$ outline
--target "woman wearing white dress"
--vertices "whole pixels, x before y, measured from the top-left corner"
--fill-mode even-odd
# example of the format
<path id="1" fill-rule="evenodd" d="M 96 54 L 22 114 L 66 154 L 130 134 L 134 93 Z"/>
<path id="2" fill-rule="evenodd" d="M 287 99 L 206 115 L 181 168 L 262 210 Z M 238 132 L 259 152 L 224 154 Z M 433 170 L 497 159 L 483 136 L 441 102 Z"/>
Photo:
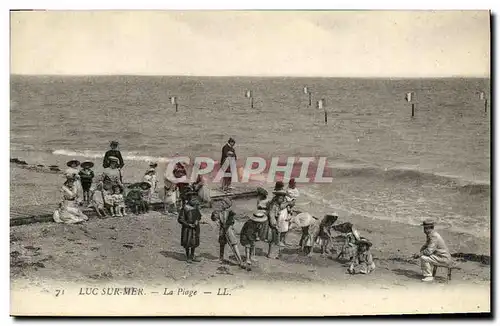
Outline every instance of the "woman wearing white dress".
<path id="1" fill-rule="evenodd" d="M 62 201 L 61 202 L 58 209 L 54 212 L 53 217 L 54 221 L 58 223 L 74 224 L 82 222 L 88 220 L 88 217 L 80 210 L 79 205 L 81 199 L 78 195 L 78 191 L 76 183 L 76 178 L 74 174 L 70 173 L 71 174 L 66 174 L 66 181 L 61 188 Z"/>

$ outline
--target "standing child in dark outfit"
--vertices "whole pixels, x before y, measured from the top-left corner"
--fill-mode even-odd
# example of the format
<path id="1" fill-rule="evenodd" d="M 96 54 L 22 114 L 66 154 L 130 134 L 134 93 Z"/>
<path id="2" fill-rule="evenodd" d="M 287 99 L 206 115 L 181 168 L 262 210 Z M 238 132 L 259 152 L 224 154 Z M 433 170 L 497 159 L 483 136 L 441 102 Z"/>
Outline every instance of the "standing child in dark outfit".
<path id="1" fill-rule="evenodd" d="M 267 221 L 267 217 L 262 211 L 256 211 L 250 219 L 245 222 L 241 230 L 240 235 L 240 241 L 241 245 L 245 247 L 246 263 L 250 266 L 252 261 L 256 261 L 255 256 L 255 242 L 257 241 L 257 237 L 262 226 Z"/>
<path id="2" fill-rule="evenodd" d="M 94 166 L 94 163 L 87 161 L 81 164 L 82 169 L 79 172 L 80 180 L 82 187 L 84 200 L 88 205 L 90 201 L 90 190 L 94 176 L 94 172 L 90 169 Z"/>
<path id="3" fill-rule="evenodd" d="M 200 227 L 201 213 L 198 207 L 199 203 L 194 193 L 188 193 L 189 198 L 187 202 L 179 212 L 178 222 L 182 225 L 181 232 L 181 245 L 185 248 L 187 260 L 187 263 L 200 262 L 200 259 L 195 257 L 195 249 L 199 246 L 200 242 Z"/>
<path id="4" fill-rule="evenodd" d="M 143 190 L 139 189 L 139 185 L 140 184 L 136 183 L 129 186 L 129 190 L 126 196 L 125 202 L 127 207 L 131 209 L 134 214 L 139 214 L 143 212 L 142 203 L 142 191 Z"/>

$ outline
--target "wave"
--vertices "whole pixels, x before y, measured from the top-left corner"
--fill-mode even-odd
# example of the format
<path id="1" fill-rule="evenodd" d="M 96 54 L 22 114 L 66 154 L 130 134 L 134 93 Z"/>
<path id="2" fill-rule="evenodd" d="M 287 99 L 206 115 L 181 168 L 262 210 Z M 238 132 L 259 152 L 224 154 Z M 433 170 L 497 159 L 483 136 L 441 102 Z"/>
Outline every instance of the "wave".
<path id="1" fill-rule="evenodd" d="M 389 182 L 405 183 L 422 186 L 425 185 L 439 186 L 459 191 L 459 192 L 472 195 L 489 195 L 490 191 L 490 184 L 483 182 L 476 182 L 463 179 L 459 177 L 449 176 L 434 173 L 426 172 L 410 169 L 403 169 L 399 168 L 393 169 L 386 169 L 374 167 L 368 167 L 364 166 L 360 167 L 354 166 L 350 167 L 340 166 L 331 166 L 333 177 L 352 177 L 375 178 L 379 178 Z"/>
<path id="2" fill-rule="evenodd" d="M 88 150 L 80 151 L 75 151 L 63 149 L 53 150 L 51 154 L 73 157 L 99 158 L 104 158 L 104 153 L 95 151 Z M 132 152 L 128 153 L 126 152 L 122 152 L 123 159 L 126 160 L 136 161 L 153 162 L 162 162 L 166 163 L 170 161 L 170 158 L 164 157 L 150 156 L 144 155 L 140 155 L 136 152 Z"/>

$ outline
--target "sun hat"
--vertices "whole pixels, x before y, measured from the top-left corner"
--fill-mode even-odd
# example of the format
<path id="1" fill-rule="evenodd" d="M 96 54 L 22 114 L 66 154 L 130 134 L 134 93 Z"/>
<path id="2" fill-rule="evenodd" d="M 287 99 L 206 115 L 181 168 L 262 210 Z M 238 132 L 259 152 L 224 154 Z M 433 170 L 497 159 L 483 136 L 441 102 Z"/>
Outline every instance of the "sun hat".
<path id="1" fill-rule="evenodd" d="M 117 157 L 113 156 L 109 156 L 108 159 L 110 161 L 115 162 L 119 162 L 119 159 Z"/>
<path id="2" fill-rule="evenodd" d="M 273 194 L 276 196 L 286 196 L 286 191 L 282 190 L 276 190 L 278 191 L 273 191 Z"/>
<path id="3" fill-rule="evenodd" d="M 70 167 L 74 164 L 78 165 L 76 166 L 80 165 L 80 161 L 79 161 L 75 159 L 71 160 L 67 162 L 67 166 Z"/>
<path id="4" fill-rule="evenodd" d="M 264 213 L 259 211 L 259 212 L 252 213 L 254 214 L 249 218 L 252 220 L 256 222 L 261 223 L 267 221 L 267 217 Z"/>
<path id="5" fill-rule="evenodd" d="M 365 238 L 361 238 L 361 239 L 357 241 L 358 246 L 359 245 L 363 245 L 363 244 L 368 246 L 369 247 L 373 246 L 372 245 L 372 244 L 369 240 Z"/>
<path id="6" fill-rule="evenodd" d="M 435 225 L 435 221 L 431 219 L 425 219 L 427 220 L 423 221 L 422 226 L 433 226 Z"/>
<path id="7" fill-rule="evenodd" d="M 84 161 L 86 162 L 81 163 L 81 167 L 84 168 L 89 167 L 87 168 L 92 168 L 94 165 L 94 163 L 89 161 Z"/>
<path id="8" fill-rule="evenodd" d="M 258 187 L 256 190 L 258 196 L 267 197 L 268 195 L 268 191 L 265 189 L 261 187 Z"/>
<path id="9" fill-rule="evenodd" d="M 149 189 L 151 188 L 151 184 L 147 182 L 140 182 L 136 184 L 138 187 L 143 188 Z"/>

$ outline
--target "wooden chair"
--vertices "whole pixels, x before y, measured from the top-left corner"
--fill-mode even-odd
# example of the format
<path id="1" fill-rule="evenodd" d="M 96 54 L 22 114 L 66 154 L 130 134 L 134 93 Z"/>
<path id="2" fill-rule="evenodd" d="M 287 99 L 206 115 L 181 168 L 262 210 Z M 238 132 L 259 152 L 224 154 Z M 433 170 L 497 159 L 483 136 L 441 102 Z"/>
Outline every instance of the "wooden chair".
<path id="1" fill-rule="evenodd" d="M 437 273 L 438 268 L 445 268 L 447 271 L 447 281 L 453 280 L 452 279 L 452 272 L 454 269 L 459 270 L 461 270 L 461 268 L 457 266 L 455 262 L 453 262 L 448 265 L 435 265 L 433 266 L 433 270 L 432 274 L 434 278 L 435 277 Z"/>

